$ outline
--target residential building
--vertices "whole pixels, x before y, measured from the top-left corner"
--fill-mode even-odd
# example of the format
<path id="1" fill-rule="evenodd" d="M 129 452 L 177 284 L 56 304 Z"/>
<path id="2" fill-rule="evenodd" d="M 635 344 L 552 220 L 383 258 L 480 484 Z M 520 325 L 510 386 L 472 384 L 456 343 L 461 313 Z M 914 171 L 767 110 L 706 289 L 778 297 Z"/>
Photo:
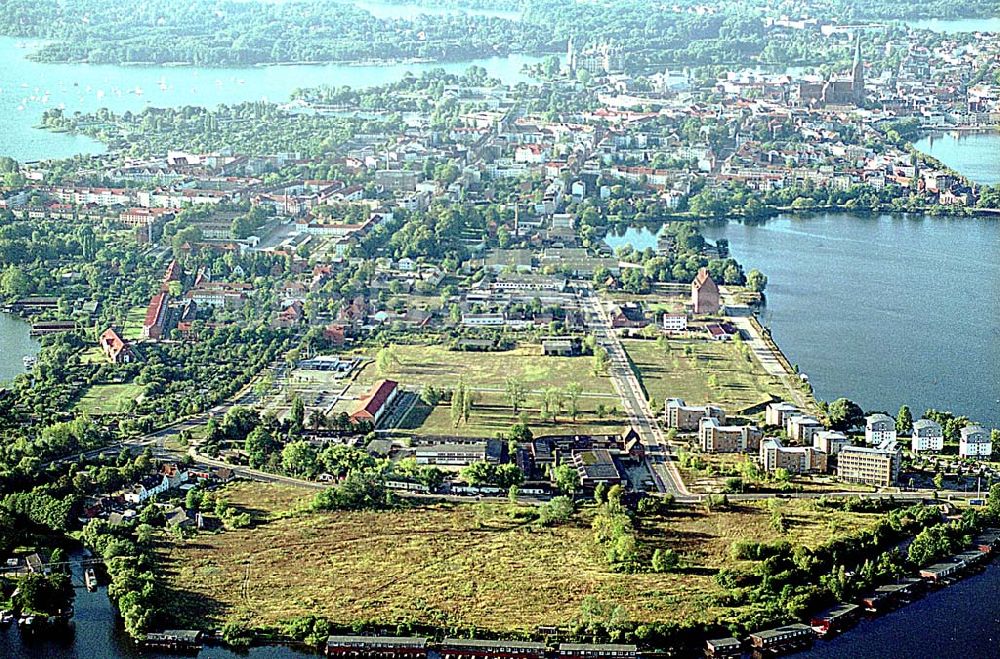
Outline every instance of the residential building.
<path id="1" fill-rule="evenodd" d="M 943 450 L 944 440 L 942 426 L 936 422 L 925 418 L 914 421 L 911 438 L 911 450 L 916 453 L 925 451 L 934 452 L 939 452 Z"/>
<path id="2" fill-rule="evenodd" d="M 694 313 L 700 315 L 715 315 L 719 313 L 721 306 L 719 290 L 706 268 L 701 268 L 691 285 L 691 300 Z"/>
<path id="3" fill-rule="evenodd" d="M 876 413 L 866 417 L 865 436 L 866 444 L 871 445 L 877 445 L 887 441 L 896 441 L 896 430 L 895 421 L 891 416 L 881 413 Z"/>
<path id="4" fill-rule="evenodd" d="M 717 418 L 710 417 L 701 417 L 699 424 L 699 438 L 701 449 L 706 453 L 758 452 L 763 434 L 761 430 L 754 425 L 735 426 L 731 425 L 727 426 L 722 425 Z"/>
<path id="5" fill-rule="evenodd" d="M 545 337 L 541 342 L 543 355 L 552 356 L 564 356 L 568 357 L 580 355 L 582 351 L 582 340 L 578 337 Z"/>
<path id="6" fill-rule="evenodd" d="M 785 402 L 776 402 L 767 404 L 765 411 L 765 425 L 784 429 L 786 416 L 801 414 L 800 410 L 795 405 Z"/>
<path id="7" fill-rule="evenodd" d="M 350 416 L 352 423 L 358 423 L 365 420 L 376 426 L 389 409 L 399 394 L 400 390 L 397 382 L 390 380 L 383 380 L 374 384 L 372 388 L 365 397 L 361 399 L 361 405 Z"/>
<path id="8" fill-rule="evenodd" d="M 665 313 L 662 318 L 662 329 L 667 332 L 683 332 L 688 330 L 688 319 L 686 314 L 677 314 Z"/>
<path id="9" fill-rule="evenodd" d="M 796 414 L 787 416 L 785 420 L 785 429 L 789 440 L 801 444 L 811 444 L 813 440 L 814 435 L 825 428 L 820 421 L 814 417 L 809 415 Z"/>
<path id="10" fill-rule="evenodd" d="M 153 296 L 148 306 L 142 329 L 142 336 L 147 339 L 157 340 L 163 337 L 166 328 L 167 320 L 167 316 L 169 312 L 168 303 L 169 297 L 167 293 L 162 291 Z"/>
<path id="11" fill-rule="evenodd" d="M 147 476 L 130 488 L 126 489 L 123 495 L 124 500 L 129 503 L 138 504 L 145 502 L 148 499 L 168 490 L 170 486 L 168 477 L 159 473 L 158 475 Z"/>
<path id="12" fill-rule="evenodd" d="M 667 399 L 665 406 L 665 421 L 668 428 L 674 428 L 678 430 L 692 432 L 698 430 L 700 421 L 703 417 L 709 417 L 717 419 L 720 423 L 724 423 L 726 419 L 725 411 L 721 408 L 712 405 L 698 406 L 688 406 L 683 399 Z"/>
<path id="13" fill-rule="evenodd" d="M 114 329 L 110 328 L 100 335 L 99 344 L 102 351 L 108 360 L 114 364 L 126 364 L 135 361 L 135 355 L 128 342 L 123 339 Z"/>
<path id="14" fill-rule="evenodd" d="M 811 446 L 784 446 L 778 438 L 767 438 L 761 442 L 759 455 L 764 471 L 771 472 L 781 467 L 791 473 L 825 472 L 827 467 L 827 455 Z"/>
<path id="15" fill-rule="evenodd" d="M 901 462 L 901 451 L 896 441 L 888 440 L 875 447 L 844 446 L 838 455 L 837 466 L 837 475 L 839 479 L 845 482 L 885 487 L 894 484 L 898 478 Z"/>
<path id="16" fill-rule="evenodd" d="M 813 447 L 825 453 L 831 458 L 837 456 L 843 448 L 851 444 L 849 438 L 844 434 L 838 431 L 828 430 L 822 430 L 813 434 L 812 441 Z"/>
<path id="17" fill-rule="evenodd" d="M 962 428 L 960 432 L 959 452 L 959 456 L 964 458 L 981 459 L 988 459 L 992 454 L 992 445 L 990 435 L 982 426 L 974 424 Z"/>

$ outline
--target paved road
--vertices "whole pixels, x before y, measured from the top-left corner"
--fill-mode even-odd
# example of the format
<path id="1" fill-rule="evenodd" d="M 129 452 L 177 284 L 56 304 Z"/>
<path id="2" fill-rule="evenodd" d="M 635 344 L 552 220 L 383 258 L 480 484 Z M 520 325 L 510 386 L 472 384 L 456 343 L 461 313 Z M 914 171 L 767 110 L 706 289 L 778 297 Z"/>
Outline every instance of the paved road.
<path id="1" fill-rule="evenodd" d="M 647 451 L 646 461 L 658 490 L 663 493 L 670 493 L 677 501 L 697 501 L 700 497 L 689 492 L 680 475 L 675 462 L 676 458 L 663 433 L 656 415 L 650 408 L 638 379 L 629 362 L 625 351 L 617 335 L 612 328 L 610 317 L 598 295 L 588 288 L 583 288 L 579 293 L 580 307 L 585 309 L 588 327 L 595 336 L 599 345 L 606 349 L 610 358 L 609 374 L 618 393 L 629 422 L 638 432 Z"/>

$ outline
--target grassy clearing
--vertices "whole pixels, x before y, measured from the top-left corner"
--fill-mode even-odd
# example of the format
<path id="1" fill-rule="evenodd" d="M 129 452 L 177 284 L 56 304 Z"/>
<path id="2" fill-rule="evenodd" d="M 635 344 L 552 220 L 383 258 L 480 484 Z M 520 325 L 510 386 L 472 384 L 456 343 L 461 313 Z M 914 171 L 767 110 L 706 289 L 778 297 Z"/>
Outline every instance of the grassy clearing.
<path id="1" fill-rule="evenodd" d="M 141 385 L 126 383 L 128 384 L 100 384 L 92 385 L 76 404 L 76 411 L 91 414 L 114 414 L 120 412 L 124 404 L 134 400 L 142 394 L 143 389 Z"/>
<path id="2" fill-rule="evenodd" d="M 236 506 L 253 512 L 254 528 L 215 534 L 202 534 L 185 541 L 170 540 L 160 551 L 167 582 L 175 591 L 168 601 L 176 625 L 217 625 L 231 614 L 247 616 L 255 626 L 267 626 L 297 615 L 316 614 L 341 624 L 389 624 L 406 620 L 442 626 L 469 626 L 501 632 L 533 631 L 539 625 L 569 625 L 577 618 L 582 600 L 589 595 L 623 606 L 634 621 L 712 621 L 733 611 L 717 604 L 721 590 L 711 577 L 717 568 L 734 564 L 728 553 L 733 541 L 788 539 L 792 544 L 819 545 L 835 534 L 873 526 L 878 516 L 814 510 L 810 501 L 788 500 L 777 503 L 789 524 L 788 533 L 780 535 L 770 527 L 771 509 L 763 502 L 724 512 L 681 510 L 644 528 L 642 541 L 653 546 L 669 546 L 682 553 L 688 568 L 673 574 L 621 574 L 608 571 L 591 539 L 588 509 L 578 514 L 570 524 L 548 529 L 513 519 L 503 504 L 436 504 L 393 511 L 320 513 L 284 516 L 280 514 L 304 500 L 301 491 L 284 486 L 245 483 L 228 487 L 224 496 Z"/>
<path id="3" fill-rule="evenodd" d="M 395 379 L 408 386 L 431 384 L 439 387 L 452 388 L 462 380 L 472 389 L 503 391 L 506 377 L 519 378 L 529 390 L 540 390 L 549 386 L 563 386 L 571 382 L 579 382 L 584 392 L 613 395 L 613 387 L 608 376 L 594 375 L 590 357 L 560 357 L 542 356 L 538 345 L 524 345 L 506 352 L 468 352 L 452 351 L 440 345 L 396 345 L 394 349 L 400 363 L 385 374 L 379 374 L 374 363 L 368 363 L 358 377 L 359 384 L 369 385 L 382 377 Z"/>
<path id="4" fill-rule="evenodd" d="M 690 404 L 716 403 L 729 411 L 742 409 L 765 402 L 772 396 L 784 397 L 788 390 L 779 378 L 768 375 L 758 363 L 741 356 L 736 345 L 727 342 L 693 339 L 670 339 L 666 352 L 655 341 L 627 340 L 623 342 L 629 356 L 637 368 L 642 383 L 648 394 L 661 404 L 666 398 L 680 397 Z"/>
<path id="5" fill-rule="evenodd" d="M 147 307 L 137 306 L 130 309 L 127 315 L 123 329 L 122 338 L 132 341 L 138 341 L 142 339 L 142 332 Z"/>
<path id="6" fill-rule="evenodd" d="M 404 431 L 411 431 L 415 435 L 447 435 L 467 437 L 492 437 L 498 432 L 507 432 L 518 419 L 512 413 L 510 406 L 501 400 L 501 395 L 483 395 L 473 408 L 468 424 L 460 424 L 456 427 L 452 422 L 448 403 L 431 408 L 421 403 L 416 405 L 400 427 Z M 527 423 L 535 435 L 552 434 L 597 434 L 620 433 L 623 428 L 624 419 L 620 413 L 618 400 L 609 397 L 596 399 L 580 399 L 581 412 L 575 421 L 566 413 L 559 414 L 555 423 L 550 418 L 542 419 L 537 408 L 527 408 Z M 603 402 L 607 408 L 616 407 L 616 411 L 599 418 L 593 411 L 596 401 Z"/>

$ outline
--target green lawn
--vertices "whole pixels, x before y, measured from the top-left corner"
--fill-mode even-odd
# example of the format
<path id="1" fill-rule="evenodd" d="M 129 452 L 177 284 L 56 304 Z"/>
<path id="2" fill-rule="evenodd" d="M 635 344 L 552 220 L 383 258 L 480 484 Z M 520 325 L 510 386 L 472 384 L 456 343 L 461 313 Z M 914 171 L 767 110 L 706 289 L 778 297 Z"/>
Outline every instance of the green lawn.
<path id="1" fill-rule="evenodd" d="M 76 406 L 76 411 L 91 414 L 111 414 L 118 413 L 124 403 L 134 400 L 142 393 L 143 386 L 135 384 L 98 384 L 90 387 L 85 394 L 81 397 Z"/>
<path id="2" fill-rule="evenodd" d="M 498 432 L 507 432 L 517 420 L 508 404 L 498 395 L 489 395 L 481 397 L 473 407 L 468 423 L 452 424 L 450 406 L 447 402 L 431 408 L 419 402 L 400 426 L 399 430 L 417 435 L 448 435 L 466 437 L 493 437 Z M 557 415 L 555 423 L 549 418 L 541 419 L 537 405 L 529 401 L 529 406 L 523 411 L 528 415 L 527 423 L 535 435 L 556 434 L 600 434 L 621 433 L 624 427 L 619 401 L 614 398 L 609 397 L 597 399 L 580 399 L 580 411 L 575 422 L 566 411 Z M 616 409 L 599 418 L 594 412 L 595 401 L 603 403 L 608 410 Z"/>
<path id="3" fill-rule="evenodd" d="M 142 339 L 142 332 L 146 311 L 146 307 L 138 306 L 133 308 L 128 312 L 123 330 L 122 338 L 131 341 L 137 341 Z"/>
<path id="4" fill-rule="evenodd" d="M 648 394 L 660 405 L 667 398 L 681 398 L 690 404 L 716 403 L 731 412 L 767 401 L 770 396 L 785 397 L 787 393 L 786 387 L 779 378 L 767 374 L 755 359 L 742 357 L 736 344 L 702 339 L 670 339 L 665 350 L 656 341 L 626 340 L 623 343 L 629 356 L 639 373 L 641 381 Z"/>
<path id="5" fill-rule="evenodd" d="M 542 356 L 540 346 L 528 344 L 506 352 L 468 352 L 452 351 L 440 345 L 397 345 L 393 348 L 400 363 L 385 373 L 379 373 L 374 363 L 368 363 L 358 377 L 358 383 L 368 385 L 384 377 L 396 380 L 405 386 L 416 387 L 426 384 L 452 389 L 461 379 L 471 388 L 483 390 L 490 389 L 502 391 L 507 377 L 519 378 L 529 390 L 539 390 L 551 386 L 562 387 L 571 382 L 579 383 L 584 392 L 615 395 L 609 377 L 593 374 L 591 357 L 560 357 Z M 368 355 L 374 357 L 377 350 Z"/>

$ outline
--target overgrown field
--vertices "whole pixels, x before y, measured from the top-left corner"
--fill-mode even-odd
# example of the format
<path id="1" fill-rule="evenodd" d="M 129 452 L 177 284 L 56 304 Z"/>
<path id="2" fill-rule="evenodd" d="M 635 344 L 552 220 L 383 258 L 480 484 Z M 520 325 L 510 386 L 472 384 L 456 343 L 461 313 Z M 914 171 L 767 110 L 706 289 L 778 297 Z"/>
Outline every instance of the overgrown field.
<path id="1" fill-rule="evenodd" d="M 380 512 L 288 513 L 309 496 L 287 486 L 247 483 L 230 486 L 223 495 L 238 508 L 253 512 L 252 528 L 172 541 L 160 550 L 166 581 L 175 593 L 169 602 L 177 625 L 204 627 L 236 615 L 261 628 L 300 615 L 315 614 L 340 624 L 413 622 L 450 627 L 473 627 L 500 632 L 530 632 L 540 625 L 570 625 L 577 619 L 586 596 L 623 607 L 630 619 L 641 621 L 710 621 L 732 612 L 717 604 L 722 591 L 712 578 L 717 568 L 733 565 L 729 549 L 736 539 L 768 540 L 787 539 L 794 545 L 817 546 L 839 533 L 853 532 L 874 524 L 878 516 L 815 510 L 811 501 L 778 501 L 788 529 L 783 534 L 771 527 L 772 510 L 762 501 L 719 513 L 682 509 L 643 524 L 640 540 L 649 546 L 670 547 L 680 553 L 685 567 L 673 574 L 611 572 L 593 541 L 589 523 L 592 510 L 587 507 L 566 524 L 549 529 L 512 514 L 510 505 L 495 503 L 440 503 Z"/>
<path id="2" fill-rule="evenodd" d="M 692 339 L 670 339 L 664 348 L 662 342 L 647 340 L 626 340 L 623 345 L 639 373 L 641 381 L 648 394 L 660 405 L 667 398 L 684 398 L 688 404 L 702 404 L 710 402 L 720 405 L 730 412 L 766 402 L 773 396 L 781 398 L 788 397 L 787 389 L 779 378 L 769 375 L 752 356 L 748 359 L 735 343 Z"/>

